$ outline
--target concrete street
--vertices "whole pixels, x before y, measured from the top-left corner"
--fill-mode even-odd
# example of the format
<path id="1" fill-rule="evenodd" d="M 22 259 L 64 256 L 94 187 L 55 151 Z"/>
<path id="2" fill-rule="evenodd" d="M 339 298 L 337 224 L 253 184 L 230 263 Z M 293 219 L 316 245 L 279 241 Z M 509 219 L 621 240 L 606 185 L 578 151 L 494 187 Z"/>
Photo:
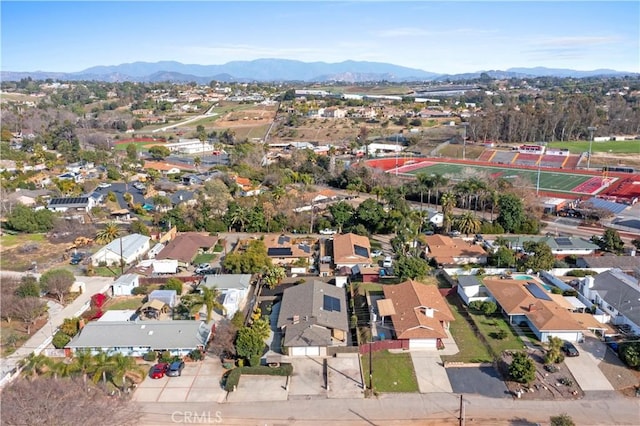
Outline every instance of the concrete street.
<path id="1" fill-rule="evenodd" d="M 88 308 L 90 303 L 90 299 L 92 295 L 106 291 L 113 281 L 113 278 L 80 276 L 76 276 L 76 281 L 84 282 L 86 285 L 86 291 L 78 296 L 72 303 L 61 309 L 57 307 L 49 312 L 50 317 L 48 322 L 28 340 L 15 352 L 8 357 L 2 359 L 2 366 L 0 376 L 0 386 L 4 386 L 8 382 L 9 376 L 15 369 L 20 361 L 33 352 L 39 353 L 49 345 L 58 327 L 63 323 L 64 319 L 78 316 Z M 0 271 L 0 277 L 4 278 L 8 276 L 20 276 L 25 274 L 23 273 Z"/>

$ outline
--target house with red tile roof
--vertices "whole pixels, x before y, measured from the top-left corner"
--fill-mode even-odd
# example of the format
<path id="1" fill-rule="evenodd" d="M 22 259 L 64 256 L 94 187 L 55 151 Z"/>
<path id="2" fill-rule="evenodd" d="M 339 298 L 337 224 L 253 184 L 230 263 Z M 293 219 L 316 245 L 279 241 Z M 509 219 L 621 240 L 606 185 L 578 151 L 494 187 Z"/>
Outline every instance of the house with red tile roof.
<path id="1" fill-rule="evenodd" d="M 411 280 L 399 284 L 383 286 L 384 298 L 377 301 L 378 312 L 383 318 L 390 317 L 396 340 L 409 340 L 409 349 L 437 349 L 443 347 L 442 339 L 448 338 L 447 332 L 450 322 L 455 319 L 448 305 L 436 286 L 421 283 Z"/>

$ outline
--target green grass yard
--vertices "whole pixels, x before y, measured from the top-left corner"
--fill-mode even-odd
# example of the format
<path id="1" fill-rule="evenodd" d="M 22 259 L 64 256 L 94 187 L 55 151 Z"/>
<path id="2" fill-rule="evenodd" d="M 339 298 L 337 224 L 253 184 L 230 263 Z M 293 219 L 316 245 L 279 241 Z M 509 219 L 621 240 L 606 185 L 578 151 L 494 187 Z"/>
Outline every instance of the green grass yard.
<path id="1" fill-rule="evenodd" d="M 494 354 L 500 354 L 506 350 L 519 350 L 523 348 L 523 342 L 503 317 L 497 314 L 488 317 L 482 314 L 477 314 L 473 313 L 469 315 L 475 323 L 478 329 L 485 339 Z M 500 332 L 500 330 L 504 330 L 506 337 L 499 339 L 495 337 L 496 333 Z"/>
<path id="2" fill-rule="evenodd" d="M 640 154 L 640 140 L 634 140 L 632 141 L 620 141 L 592 142 L 591 151 L 595 153 L 599 152 L 625 154 Z M 568 142 L 551 142 L 546 145 L 550 148 L 565 148 L 574 154 L 579 154 L 583 152 L 589 152 L 590 141 L 572 141 Z"/>
<path id="3" fill-rule="evenodd" d="M 113 303 L 109 303 L 104 310 L 134 310 L 139 308 L 142 304 L 144 296 L 131 296 L 133 297 L 117 298 Z"/>
<path id="4" fill-rule="evenodd" d="M 454 355 L 442 356 L 443 361 L 458 362 L 492 362 L 492 357 L 484 343 L 477 336 L 469 323 L 461 313 L 461 304 L 457 295 L 453 294 L 446 298 L 449 305 L 455 318 L 450 324 L 450 331 L 459 349 L 459 353 Z"/>
<path id="5" fill-rule="evenodd" d="M 373 387 L 376 392 L 419 392 L 418 385 L 411 358 L 409 353 L 391 353 L 386 350 L 372 353 L 373 379 Z M 362 365 L 366 386 L 369 387 L 369 362 L 370 354 L 361 355 L 362 359 Z"/>
<path id="6" fill-rule="evenodd" d="M 0 246 L 4 247 L 8 247 L 29 242 L 43 242 L 45 239 L 45 234 L 17 234 L 15 235 L 5 234 L 0 237 Z"/>
<path id="7" fill-rule="evenodd" d="M 415 175 L 421 172 L 425 172 L 433 174 L 460 176 L 464 175 L 465 170 L 472 170 L 509 180 L 514 179 L 518 176 L 531 183 L 531 188 L 536 188 L 538 176 L 538 171 L 534 170 L 474 165 L 465 165 L 453 163 L 440 162 L 410 172 L 407 174 Z M 587 175 L 576 173 L 565 173 L 546 171 L 543 168 L 540 172 L 540 190 L 547 191 L 574 193 L 573 188 L 585 182 L 594 177 L 593 175 Z"/>
<path id="8" fill-rule="evenodd" d="M 203 253 L 198 255 L 197 255 L 193 261 L 193 264 L 198 265 L 204 263 L 209 263 L 213 260 L 215 259 L 216 255 L 212 253 Z"/>

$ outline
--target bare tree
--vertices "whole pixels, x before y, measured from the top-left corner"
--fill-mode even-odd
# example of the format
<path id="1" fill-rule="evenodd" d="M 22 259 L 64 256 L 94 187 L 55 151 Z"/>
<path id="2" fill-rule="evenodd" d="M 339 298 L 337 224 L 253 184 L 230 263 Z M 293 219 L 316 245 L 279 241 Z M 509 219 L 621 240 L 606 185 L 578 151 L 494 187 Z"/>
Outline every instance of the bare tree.
<path id="1" fill-rule="evenodd" d="M 2 425 L 94 425 L 136 425 L 141 415 L 136 411 L 134 404 L 124 399 L 115 399 L 109 397 L 97 387 L 91 387 L 87 392 L 80 379 L 66 379 L 38 378 L 32 381 L 21 379 L 5 389 L 2 394 L 1 406 L 2 412 Z"/>
<path id="2" fill-rule="evenodd" d="M 35 297 L 27 297 L 23 298 L 15 298 L 10 308 L 10 312 L 14 317 L 23 321 L 27 332 L 30 336 L 31 328 L 35 322 L 46 310 L 46 306 L 45 302 Z"/>
<path id="3" fill-rule="evenodd" d="M 64 269 L 54 269 L 46 272 L 42 275 L 40 281 L 42 288 L 46 290 L 49 294 L 55 295 L 60 303 L 64 302 L 65 295 L 69 293 L 71 285 L 75 282 L 75 277 L 72 272 Z"/>

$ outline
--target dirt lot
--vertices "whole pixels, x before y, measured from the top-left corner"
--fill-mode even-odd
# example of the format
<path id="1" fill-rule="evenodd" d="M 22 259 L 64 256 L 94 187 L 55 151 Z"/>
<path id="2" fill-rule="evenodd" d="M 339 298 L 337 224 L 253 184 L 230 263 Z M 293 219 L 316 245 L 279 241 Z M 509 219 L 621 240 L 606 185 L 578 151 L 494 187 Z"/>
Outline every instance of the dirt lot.
<path id="1" fill-rule="evenodd" d="M 611 349 L 607 349 L 604 359 L 599 365 L 600 369 L 615 389 L 621 391 L 626 395 L 631 396 L 635 393 L 635 387 L 640 385 L 640 371 L 634 370 L 626 367 Z"/>
<path id="2" fill-rule="evenodd" d="M 536 378 L 532 383 L 527 386 L 522 384 L 507 380 L 505 382 L 510 392 L 514 395 L 520 390 L 525 391 L 521 395 L 521 399 L 534 400 L 580 399 L 584 396 L 576 381 L 564 363 L 554 364 L 555 369 L 551 371 L 545 370 L 544 359 L 544 354 L 542 350 L 529 351 L 529 356 L 533 359 L 536 365 Z M 504 377 L 509 377 L 506 373 L 506 365 L 510 364 L 512 358 L 508 351 L 503 354 L 501 367 Z"/>
<path id="3" fill-rule="evenodd" d="M 0 265 L 3 270 L 7 270 L 23 272 L 31 268 L 33 262 L 37 262 L 38 270 L 43 271 L 52 267 L 57 266 L 67 265 L 69 257 L 65 258 L 65 249 L 70 245 L 67 243 L 62 243 L 54 244 L 44 239 L 45 240 L 35 242 L 27 243 L 20 241 L 10 246 L 3 245 Z"/>

